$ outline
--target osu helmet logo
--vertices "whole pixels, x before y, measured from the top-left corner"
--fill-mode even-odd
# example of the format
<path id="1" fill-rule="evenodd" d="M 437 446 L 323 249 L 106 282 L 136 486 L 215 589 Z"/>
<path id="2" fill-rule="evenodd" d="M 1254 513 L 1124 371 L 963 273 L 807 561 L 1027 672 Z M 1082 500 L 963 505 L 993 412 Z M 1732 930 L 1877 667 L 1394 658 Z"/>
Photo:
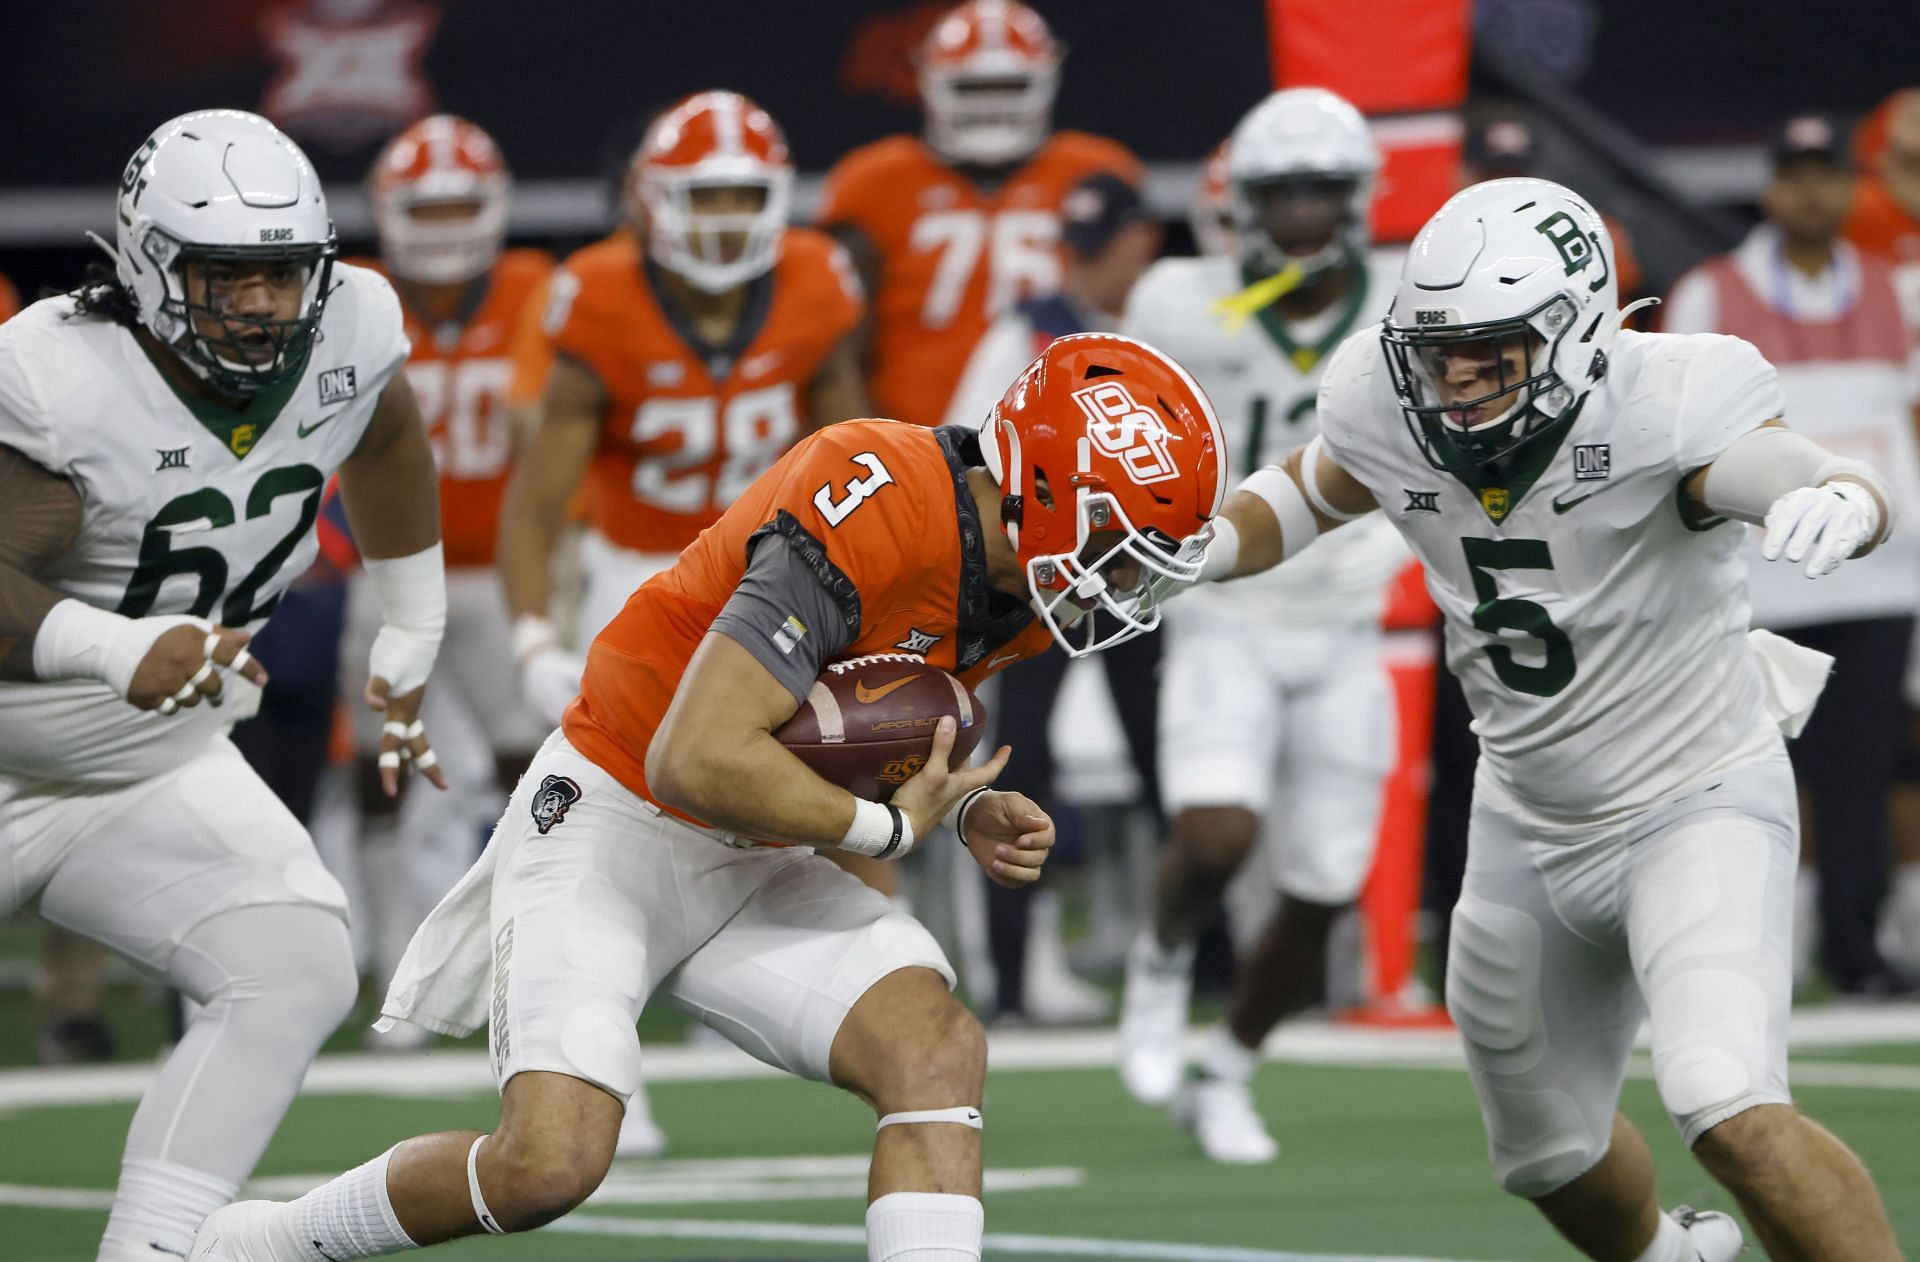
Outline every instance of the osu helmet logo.
<path id="1" fill-rule="evenodd" d="M 1177 439 L 1160 416 L 1142 405 L 1117 381 L 1107 381 L 1073 391 L 1071 396 L 1086 416 L 1089 437 L 1101 453 L 1118 461 L 1135 484 L 1147 485 L 1179 477 L 1179 471 L 1169 451 L 1169 444 Z"/>
<path id="2" fill-rule="evenodd" d="M 563 819 L 569 808 L 581 799 L 581 789 L 572 778 L 549 774 L 543 780 L 533 799 L 531 813 L 539 833 L 544 836 Z"/>

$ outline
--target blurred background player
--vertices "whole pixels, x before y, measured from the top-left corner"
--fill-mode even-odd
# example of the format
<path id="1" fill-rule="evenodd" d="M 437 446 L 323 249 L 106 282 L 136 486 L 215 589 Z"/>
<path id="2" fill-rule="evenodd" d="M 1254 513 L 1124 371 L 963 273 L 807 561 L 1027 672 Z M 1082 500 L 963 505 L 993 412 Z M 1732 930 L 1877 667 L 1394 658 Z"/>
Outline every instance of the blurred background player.
<path id="1" fill-rule="evenodd" d="M 1228 159 L 1229 140 L 1222 140 L 1205 159 L 1188 208 L 1188 220 L 1198 254 L 1235 258 L 1239 248 L 1230 195 Z"/>
<path id="2" fill-rule="evenodd" d="M 1025 297 L 994 321 L 973 349 L 947 411 L 946 424 L 976 431 L 985 422 L 1009 382 L 1056 338 L 1074 333 L 1117 329 L 1130 291 L 1159 251 L 1163 234 L 1134 185 L 1109 171 L 1097 171 L 1073 187 L 1061 205 L 1064 268 L 1059 292 Z M 987 884 L 988 943 L 993 967 L 991 993 L 970 995 L 997 1020 L 1062 1024 L 1105 1020 L 1113 1006 L 1106 993 L 1080 979 L 1067 967 L 1057 892 Z M 1046 654 L 1007 669 L 994 701 L 996 739 L 1012 746 L 1007 775 L 1058 817 L 1051 723 L 1070 661 L 1062 654 Z M 1154 681 L 1159 670 L 1160 636 L 1135 638 L 1099 656 L 1146 804 L 1157 820 Z"/>
<path id="3" fill-rule="evenodd" d="M 1920 270 L 1920 88 L 1906 88 L 1892 94 L 1863 124 L 1856 142 L 1864 168 L 1860 176 L 1857 196 L 1848 216 L 1844 232 L 1850 241 L 1865 253 L 1876 255 L 1893 263 Z M 1920 285 L 1907 295 L 1910 301 L 1920 302 Z M 1920 319 L 1920 310 L 1910 309 L 1909 318 Z"/>
<path id="4" fill-rule="evenodd" d="M 371 907 L 377 979 L 386 982 L 418 923 L 471 863 L 484 832 L 550 726 L 513 691 L 500 687 L 514 672 L 510 619 L 494 562 L 501 501 L 515 449 L 505 399 L 513 368 L 510 351 L 531 302 L 552 269 L 552 257 L 537 249 L 503 249 L 511 191 L 510 174 L 490 134 L 470 121 L 444 113 L 421 120 L 392 138 L 371 168 L 367 187 L 381 254 L 371 265 L 390 278 L 399 297 L 412 352 L 406 370 L 426 424 L 437 467 L 450 613 L 429 713 L 442 755 L 464 792 L 451 800 L 410 793 L 396 801 L 380 791 L 376 765 L 377 723 L 358 721 L 361 880 L 347 886 L 362 889 Z M 377 607 L 362 575 L 349 597 L 343 696 L 354 697 L 365 683 L 354 666 L 379 625 Z M 392 1048 L 425 1036 L 418 1027 L 403 1026 L 373 1041 Z"/>
<path id="5" fill-rule="evenodd" d="M 581 546 L 585 585 L 574 642 L 587 645 L 641 584 L 664 568 L 807 431 L 867 412 L 852 335 L 863 311 L 857 281 L 840 247 L 819 231 L 786 226 L 793 172 L 784 138 L 771 116 L 737 93 L 715 91 L 689 96 L 653 123 L 632 163 L 634 202 L 644 222 L 575 253 L 552 278 L 543 331 L 554 354 L 538 426 L 511 478 L 501 521 L 500 559 L 523 695 L 546 721 L 554 724 L 578 691 L 584 657 L 563 646 L 551 620 L 554 553 L 571 504 L 579 496 L 588 528 Z M 665 1146 L 648 1119 L 644 1092 L 635 1094 L 621 1151 L 636 1156 Z"/>
<path id="6" fill-rule="evenodd" d="M 918 55 L 917 70 L 925 119 L 924 137 L 896 135 L 856 149 L 837 162 L 828 177 L 818 221 L 846 245 L 863 279 L 871 304 L 865 367 L 876 414 L 925 425 L 939 425 L 974 344 L 993 319 L 1024 297 L 1052 293 L 1061 283 L 1060 206 L 1068 191 L 1094 170 L 1108 170 L 1135 184 L 1144 174 L 1138 161 L 1117 142 L 1079 132 L 1050 130 L 1063 52 L 1039 14 L 1016 0 L 969 0 L 933 26 Z"/>
<path id="7" fill-rule="evenodd" d="M 1395 755 L 1392 700 L 1382 657 L 1384 591 L 1408 555 L 1386 522 L 1363 522 L 1286 575 L 1197 591 L 1171 609 L 1160 691 L 1161 788 L 1172 821 L 1146 928 L 1129 956 L 1120 1045 L 1122 1079 L 1136 1100 L 1174 1106 L 1212 1160 L 1239 1163 L 1271 1161 L 1278 1148 L 1254 1108 L 1250 1086 L 1262 1040 L 1278 1022 L 1320 998 L 1333 923 L 1357 896 L 1373 855 L 1383 781 Z M 1146 274 L 1128 304 L 1125 332 L 1168 349 L 1216 400 L 1236 472 L 1276 463 L 1317 435 L 1316 396 L 1325 360 L 1348 334 L 1380 318 L 1391 301 L 1399 259 L 1369 252 L 1368 209 L 1381 159 L 1364 119 L 1347 101 L 1322 88 L 1277 91 L 1247 114 L 1228 142 L 1228 185 L 1240 254 L 1160 261 Z M 1221 914 L 1228 884 L 1257 847 L 1263 886 L 1279 893 L 1264 929 L 1238 934 L 1244 945 L 1227 1020 L 1212 1032 L 1190 1083 L 1182 1084 L 1184 1040 L 1196 940 Z"/>
<path id="8" fill-rule="evenodd" d="M 445 615 L 430 452 L 401 366 L 407 350 L 396 301 L 381 277 L 336 263 L 326 200 L 306 155 L 265 119 L 237 111 L 198 111 L 163 124 L 131 158 L 119 186 L 114 270 L 96 268 L 74 293 L 44 300 L 0 328 L 0 722 L 0 861 L 10 873 L 4 910 L 31 900 L 42 918 L 93 938 L 170 980 L 200 1011 L 154 1077 L 129 1128 L 119 1183 L 98 1257 L 111 1262 L 184 1254 L 202 1216 L 229 1200 L 260 1156 L 321 1043 L 348 1011 L 356 992 L 341 889 L 319 863 L 305 829 L 241 759 L 225 732 L 255 704 L 265 675 L 242 647 L 315 554 L 314 523 L 323 488 L 336 469 L 387 619 L 373 647 L 367 702 L 386 712 L 382 759 L 393 789 L 405 759 L 444 787 L 417 715 Z M 175 532 L 199 522 L 188 547 Z"/>
<path id="9" fill-rule="evenodd" d="M 1915 441 L 1914 331 L 1902 318 L 1888 262 L 1860 252 L 1839 237 L 1854 199 L 1855 179 L 1845 137 L 1832 119 L 1809 114 L 1786 121 L 1773 140 L 1771 178 L 1760 202 L 1766 217 L 1734 252 L 1704 262 L 1676 285 L 1663 313 L 1667 333 L 1729 333 L 1753 343 L 1777 369 L 1792 425 L 1830 450 L 1871 464 L 1884 475 L 1901 511 L 1920 511 L 1920 460 Z M 1820 705 L 1789 750 L 1806 807 L 1805 830 L 1813 853 L 1802 855 L 1819 872 L 1817 898 L 1804 896 L 1795 930 L 1819 930 L 1820 958 L 1833 984 L 1845 993 L 1870 996 L 1911 991 L 1915 983 L 1893 972 L 1875 944 L 1889 861 L 1887 799 L 1904 742 L 1903 686 L 1920 598 L 1920 535 L 1900 535 L 1817 586 L 1761 557 L 1758 531 L 1747 548 L 1753 622 L 1834 657 L 1834 666 Z"/>

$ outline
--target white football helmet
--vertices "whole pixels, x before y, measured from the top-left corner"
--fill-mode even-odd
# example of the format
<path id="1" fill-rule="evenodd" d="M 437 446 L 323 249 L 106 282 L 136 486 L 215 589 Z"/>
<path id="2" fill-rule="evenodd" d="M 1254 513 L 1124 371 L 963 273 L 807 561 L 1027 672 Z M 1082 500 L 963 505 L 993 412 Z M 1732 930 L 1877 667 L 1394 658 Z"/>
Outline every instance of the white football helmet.
<path id="1" fill-rule="evenodd" d="M 651 124 L 630 168 L 638 205 L 644 206 L 649 257 L 707 293 L 720 293 L 744 284 L 775 267 L 791 206 L 793 166 L 781 128 L 762 108 L 744 96 L 730 91 L 705 91 L 685 98 Z M 711 186 L 751 188 L 763 193 L 758 209 L 734 213 L 699 212 L 694 207 L 694 190 Z M 740 241 L 738 252 L 728 254 L 728 239 Z"/>
<path id="2" fill-rule="evenodd" d="M 1425 225 L 1412 244 L 1399 288 L 1381 335 L 1392 380 L 1412 435 L 1431 464 L 1441 470 L 1465 474 L 1510 455 L 1531 440 L 1571 423 L 1582 401 L 1603 378 L 1620 319 L 1613 243 L 1600 216 L 1584 199 L 1561 185 L 1534 178 L 1509 178 L 1474 185 L 1453 196 Z M 1480 398 L 1441 404 L 1439 362 L 1450 348 L 1473 344 L 1491 359 L 1515 338 L 1527 343 L 1527 374 Z M 1464 427 L 1452 417 L 1517 390 L 1517 399 L 1485 423 Z"/>
<path id="3" fill-rule="evenodd" d="M 1307 278 L 1341 265 L 1365 252 L 1370 241 L 1368 211 L 1382 158 L 1365 121 L 1357 109 L 1339 95 L 1322 88 L 1295 88 L 1273 92 L 1238 123 L 1228 142 L 1228 195 L 1243 255 L 1252 265 L 1276 272 L 1290 265 L 1299 267 Z M 1346 183 L 1346 211 L 1332 239 L 1306 255 L 1290 254 L 1273 239 L 1262 216 L 1258 198 L 1264 187 L 1294 181 L 1336 181 Z"/>
<path id="4" fill-rule="evenodd" d="M 240 110 L 207 110 L 179 116 L 154 131 L 126 165 L 117 198 L 115 272 L 136 305 L 141 323 L 182 358 L 188 368 L 226 394 L 247 397 L 304 371 L 326 302 L 337 245 L 319 180 L 304 153 L 268 120 Z M 186 261 L 289 263 L 305 272 L 301 313 L 287 320 L 239 316 L 217 310 L 206 293 L 189 294 L 182 264 Z M 242 349 L 242 337 L 263 333 L 272 341 L 273 358 L 255 364 Z M 222 330 L 213 336 L 195 327 L 196 312 Z"/>
<path id="5" fill-rule="evenodd" d="M 915 60 L 925 114 L 927 142 L 945 161 L 993 166 L 1018 161 L 1039 150 L 1049 133 L 1063 51 L 1040 15 L 1018 0 L 969 0 L 948 13 L 930 30 Z"/>

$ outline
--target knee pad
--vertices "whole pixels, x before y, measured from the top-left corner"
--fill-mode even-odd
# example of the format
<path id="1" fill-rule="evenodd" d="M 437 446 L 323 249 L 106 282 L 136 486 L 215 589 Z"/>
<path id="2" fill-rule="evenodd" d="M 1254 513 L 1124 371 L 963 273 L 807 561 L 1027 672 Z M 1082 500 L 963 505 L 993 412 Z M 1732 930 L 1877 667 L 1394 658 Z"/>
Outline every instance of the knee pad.
<path id="1" fill-rule="evenodd" d="M 1541 929 L 1525 912 L 1477 900 L 1468 895 L 1459 900 L 1452 914 L 1446 985 L 1447 1009 L 1466 1043 L 1470 1061 L 1490 1074 L 1519 1075 L 1535 1067 L 1546 1053 L 1544 1018 L 1539 1004 Z"/>
<path id="2" fill-rule="evenodd" d="M 265 1022 L 290 1037 L 297 1034 L 317 1047 L 349 1014 L 358 995 L 358 980 L 346 927 L 334 913 L 307 904 L 246 906 L 210 917 L 189 934 L 174 955 L 168 972 L 185 993 L 203 1005 L 228 1004 L 237 1012 L 245 1009 L 270 1014 Z"/>
<path id="3" fill-rule="evenodd" d="M 565 1018 L 559 1037 L 560 1050 L 579 1078 L 602 1087 L 624 1101 L 640 1090 L 642 1055 L 633 1020 L 624 1009 L 611 1002 L 593 1002 L 576 1009 Z"/>
<path id="4" fill-rule="evenodd" d="M 1611 1136 L 1588 1133 L 1572 1100 L 1556 1092 L 1543 1092 L 1530 1099 L 1503 1100 L 1499 1105 L 1504 1122 L 1510 1127 L 1522 1113 L 1530 1113 L 1538 1128 L 1529 1143 L 1519 1147 L 1489 1139 L 1490 1158 L 1499 1184 L 1508 1193 L 1534 1201 L 1561 1188 L 1595 1166 L 1607 1153 Z"/>
<path id="5" fill-rule="evenodd" d="M 1754 1021 L 1754 1014 L 1766 1011 L 1764 993 L 1750 978 L 1728 969 L 1695 969 L 1665 981 L 1649 999 L 1661 1014 L 1654 1024 L 1653 1071 L 1663 1103 L 1689 1147 L 1709 1128 L 1760 1103 L 1790 1103 L 1785 1078 L 1784 1035 L 1774 1047 L 1763 1023 Z"/>

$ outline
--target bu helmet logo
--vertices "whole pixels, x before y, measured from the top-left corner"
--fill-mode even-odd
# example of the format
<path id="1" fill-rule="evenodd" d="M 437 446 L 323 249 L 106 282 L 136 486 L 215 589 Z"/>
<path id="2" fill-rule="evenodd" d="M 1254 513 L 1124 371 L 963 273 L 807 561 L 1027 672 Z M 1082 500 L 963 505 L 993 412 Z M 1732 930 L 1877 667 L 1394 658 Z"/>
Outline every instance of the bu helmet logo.
<path id="1" fill-rule="evenodd" d="M 1119 382 L 1108 381 L 1074 391 L 1071 396 L 1086 416 L 1089 437 L 1100 452 L 1119 461 L 1131 480 L 1142 486 L 1177 478 L 1179 472 L 1169 452 L 1169 443 L 1177 439 L 1159 415 L 1140 404 Z"/>
<path id="2" fill-rule="evenodd" d="M 1561 257 L 1566 275 L 1572 276 L 1598 261 L 1599 277 L 1588 285 L 1589 292 L 1597 292 L 1606 282 L 1610 275 L 1605 257 L 1596 247 L 1595 239 L 1566 211 L 1557 211 L 1534 226 L 1553 245 Z"/>

